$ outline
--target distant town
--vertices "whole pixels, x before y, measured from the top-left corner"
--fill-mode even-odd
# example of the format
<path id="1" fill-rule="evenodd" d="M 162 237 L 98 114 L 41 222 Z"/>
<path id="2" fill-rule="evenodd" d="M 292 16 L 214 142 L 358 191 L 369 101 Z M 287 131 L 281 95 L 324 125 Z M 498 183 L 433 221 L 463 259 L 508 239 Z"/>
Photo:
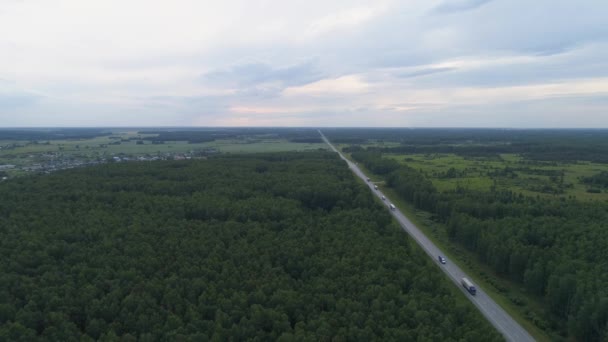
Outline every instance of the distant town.
<path id="1" fill-rule="evenodd" d="M 59 152 L 53 152 L 38 154 L 29 154 L 22 158 L 23 162 L 21 165 L 9 164 L 0 164 L 0 180 L 8 180 L 10 172 L 27 173 L 49 173 L 60 170 L 110 163 L 133 162 L 146 162 L 164 160 L 178 160 L 205 159 L 210 155 L 219 153 L 218 149 L 214 148 L 207 148 L 207 149 L 183 153 L 179 152 L 171 153 L 160 153 L 157 155 L 144 154 L 144 155 L 119 153 L 115 155 L 94 157 L 85 155 L 80 156 Z"/>

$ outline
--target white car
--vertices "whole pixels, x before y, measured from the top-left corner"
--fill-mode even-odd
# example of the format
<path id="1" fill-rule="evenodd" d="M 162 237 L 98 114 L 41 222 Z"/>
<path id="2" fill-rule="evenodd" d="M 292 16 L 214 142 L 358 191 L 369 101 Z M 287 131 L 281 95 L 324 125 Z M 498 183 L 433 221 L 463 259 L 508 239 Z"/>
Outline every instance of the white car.
<path id="1" fill-rule="evenodd" d="M 384 202 L 386 200 L 385 196 L 382 196 L 381 198 Z"/>

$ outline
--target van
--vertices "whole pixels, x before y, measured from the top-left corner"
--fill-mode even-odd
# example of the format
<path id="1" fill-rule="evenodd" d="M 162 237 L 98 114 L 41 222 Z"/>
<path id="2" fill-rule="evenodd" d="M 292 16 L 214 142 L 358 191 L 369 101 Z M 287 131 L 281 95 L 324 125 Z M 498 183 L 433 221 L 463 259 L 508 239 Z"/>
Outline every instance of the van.
<path id="1" fill-rule="evenodd" d="M 464 288 L 472 295 L 476 295 L 476 290 L 475 286 L 471 283 L 471 281 L 466 278 L 462 278 L 461 283 Z"/>

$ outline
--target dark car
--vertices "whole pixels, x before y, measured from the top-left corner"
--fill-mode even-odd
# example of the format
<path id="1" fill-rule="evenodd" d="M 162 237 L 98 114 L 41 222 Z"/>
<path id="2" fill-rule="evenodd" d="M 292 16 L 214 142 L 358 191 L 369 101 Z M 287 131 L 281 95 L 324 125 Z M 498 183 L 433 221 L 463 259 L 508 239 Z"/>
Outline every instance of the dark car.
<path id="1" fill-rule="evenodd" d="M 438 256 L 438 259 L 441 264 L 446 264 L 446 259 L 443 257 L 442 256 Z"/>

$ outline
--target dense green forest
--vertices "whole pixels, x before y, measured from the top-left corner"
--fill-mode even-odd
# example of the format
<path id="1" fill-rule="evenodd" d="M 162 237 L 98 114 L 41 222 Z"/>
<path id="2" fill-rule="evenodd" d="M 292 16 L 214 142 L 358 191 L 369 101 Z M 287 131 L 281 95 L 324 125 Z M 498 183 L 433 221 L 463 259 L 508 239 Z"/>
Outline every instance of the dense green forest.
<path id="1" fill-rule="evenodd" d="M 435 220 L 444 223 L 450 240 L 465 247 L 476 255 L 481 262 L 491 267 L 497 274 L 523 285 L 528 292 L 540 297 L 546 308 L 545 318 L 530 317 L 541 328 L 552 330 L 581 341 L 608 341 L 608 248 L 608 203 L 598 201 L 592 202 L 582 202 L 573 197 L 533 197 L 506 190 L 476 191 L 461 186 L 452 191 L 438 191 L 425 174 L 416 169 L 386 158 L 376 148 L 369 152 L 359 147 L 350 148 L 352 157 L 377 174 L 384 175 L 388 186 L 417 208 L 433 213 Z M 604 183 L 605 173 L 583 180 L 598 186 Z M 458 177 L 455 170 L 452 176 Z"/>
<path id="2" fill-rule="evenodd" d="M 56 172 L 50 175 L 18 178 L 0 184 L 0 340 L 115 341 L 233 340 L 330 341 L 362 340 L 432 341 L 499 341 L 501 337 L 392 221 L 385 209 L 375 202 L 365 186 L 357 182 L 344 163 L 334 153 L 312 152 L 217 157 L 206 160 L 110 164 Z M 557 282 L 572 282 L 571 277 Z"/>

